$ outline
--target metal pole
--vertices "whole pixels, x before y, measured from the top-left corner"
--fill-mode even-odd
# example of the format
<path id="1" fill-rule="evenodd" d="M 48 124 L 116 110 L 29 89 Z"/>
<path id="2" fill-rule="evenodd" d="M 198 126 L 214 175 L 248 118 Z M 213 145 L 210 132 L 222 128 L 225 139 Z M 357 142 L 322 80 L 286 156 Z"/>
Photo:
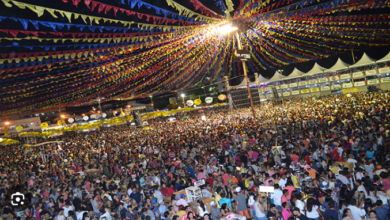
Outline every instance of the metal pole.
<path id="1" fill-rule="evenodd" d="M 64 136 L 64 122 L 62 117 L 61 108 L 59 108 L 60 118 L 61 123 L 62 127 L 63 134 Z"/>
<path id="2" fill-rule="evenodd" d="M 251 93 L 249 84 L 249 80 L 247 74 L 246 66 L 244 61 L 242 61 L 242 64 L 244 72 L 244 76 L 247 84 L 247 88 L 250 101 L 252 114 L 253 115 L 253 119 L 256 120 L 256 116 L 255 114 L 253 102 Z M 243 49 L 241 47 L 240 40 L 238 32 L 235 33 L 236 37 L 238 50 L 239 50 Z"/>
<path id="3" fill-rule="evenodd" d="M 100 118 L 101 126 L 103 123 L 103 115 L 102 117 L 103 114 L 101 106 L 101 100 L 99 96 L 98 100 L 100 113 L 101 114 Z"/>
<path id="4" fill-rule="evenodd" d="M 352 56 L 353 60 L 354 65 L 355 63 L 355 59 L 353 49 L 351 49 Z"/>

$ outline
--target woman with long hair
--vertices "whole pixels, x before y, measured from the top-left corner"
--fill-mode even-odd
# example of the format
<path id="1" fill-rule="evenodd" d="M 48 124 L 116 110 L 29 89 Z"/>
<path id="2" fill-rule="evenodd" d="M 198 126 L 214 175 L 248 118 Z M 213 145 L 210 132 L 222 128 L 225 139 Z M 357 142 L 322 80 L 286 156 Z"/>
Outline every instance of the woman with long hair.
<path id="1" fill-rule="evenodd" d="M 306 207 L 306 217 L 310 220 L 319 220 L 322 214 L 318 206 L 316 205 L 315 204 L 315 200 L 314 198 L 310 198 L 307 200 Z"/>
<path id="2" fill-rule="evenodd" d="M 342 220 L 354 220 L 352 213 L 350 209 L 346 208 L 343 213 Z"/>
<path id="3" fill-rule="evenodd" d="M 220 219 L 225 220 L 227 216 L 231 213 L 233 213 L 232 209 L 225 203 L 221 205 L 221 211 L 220 209 L 223 218 Z"/>
<path id="4" fill-rule="evenodd" d="M 200 200 L 198 201 L 199 205 L 198 208 L 199 212 L 199 216 L 202 217 L 204 217 L 205 214 L 209 214 L 209 213 L 204 203 Z"/>

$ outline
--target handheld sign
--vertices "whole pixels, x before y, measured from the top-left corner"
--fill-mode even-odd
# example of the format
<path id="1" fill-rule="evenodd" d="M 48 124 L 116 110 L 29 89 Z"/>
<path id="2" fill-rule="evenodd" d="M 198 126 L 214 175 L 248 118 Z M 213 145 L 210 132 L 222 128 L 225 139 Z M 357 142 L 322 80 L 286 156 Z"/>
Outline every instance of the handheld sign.
<path id="1" fill-rule="evenodd" d="M 205 184 L 205 180 L 203 178 L 202 180 L 196 181 L 194 184 L 194 186 L 198 187 L 204 185 Z"/>

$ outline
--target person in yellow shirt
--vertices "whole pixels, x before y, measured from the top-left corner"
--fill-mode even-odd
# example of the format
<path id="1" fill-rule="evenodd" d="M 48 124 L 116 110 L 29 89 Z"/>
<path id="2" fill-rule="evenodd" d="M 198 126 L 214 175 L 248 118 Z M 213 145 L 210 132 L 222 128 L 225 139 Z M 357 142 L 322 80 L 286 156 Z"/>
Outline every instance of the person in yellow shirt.
<path id="1" fill-rule="evenodd" d="M 221 209 L 219 202 L 219 201 L 222 197 L 220 195 L 220 191 L 221 193 L 222 189 L 218 189 L 215 194 L 215 201 L 219 209 L 220 207 Z"/>
<path id="2" fill-rule="evenodd" d="M 297 171 L 294 171 L 292 177 L 291 175 L 291 179 L 293 183 L 294 187 L 298 193 L 300 193 L 300 189 L 299 178 L 297 175 Z"/>

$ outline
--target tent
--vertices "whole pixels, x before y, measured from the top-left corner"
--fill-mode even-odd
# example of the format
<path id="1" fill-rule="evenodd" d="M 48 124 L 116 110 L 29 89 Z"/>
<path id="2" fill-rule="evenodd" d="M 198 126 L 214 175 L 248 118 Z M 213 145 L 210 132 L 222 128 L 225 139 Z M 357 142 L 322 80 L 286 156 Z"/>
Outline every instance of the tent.
<path id="1" fill-rule="evenodd" d="M 387 55 L 379 60 L 376 61 L 376 63 L 378 63 L 390 61 L 390 51 Z"/>
<path id="2" fill-rule="evenodd" d="M 358 62 L 354 64 L 349 67 L 350 68 L 358 67 L 372 64 L 375 64 L 375 60 L 371 58 L 365 53 L 364 53 L 362 57 Z"/>
<path id="3" fill-rule="evenodd" d="M 260 74 L 258 74 L 258 83 L 264 83 L 268 81 L 268 79 L 267 79 Z"/>
<path id="4" fill-rule="evenodd" d="M 301 71 L 296 68 L 294 68 L 294 70 L 285 78 L 282 79 L 284 80 L 298 78 L 299 78 L 305 73 Z"/>
<path id="5" fill-rule="evenodd" d="M 305 74 L 304 76 L 311 76 L 322 73 L 327 69 L 323 67 L 316 63 L 315 63 L 312 69 Z"/>
<path id="6" fill-rule="evenodd" d="M 277 71 L 276 71 L 274 75 L 268 80 L 268 82 L 272 82 L 279 81 L 283 80 L 286 76 L 285 76 L 281 74 Z"/>
<path id="7" fill-rule="evenodd" d="M 338 58 L 337 62 L 330 68 L 324 71 L 325 72 L 333 72 L 338 70 L 347 69 L 349 65 L 349 64 L 346 63 L 339 58 Z"/>

